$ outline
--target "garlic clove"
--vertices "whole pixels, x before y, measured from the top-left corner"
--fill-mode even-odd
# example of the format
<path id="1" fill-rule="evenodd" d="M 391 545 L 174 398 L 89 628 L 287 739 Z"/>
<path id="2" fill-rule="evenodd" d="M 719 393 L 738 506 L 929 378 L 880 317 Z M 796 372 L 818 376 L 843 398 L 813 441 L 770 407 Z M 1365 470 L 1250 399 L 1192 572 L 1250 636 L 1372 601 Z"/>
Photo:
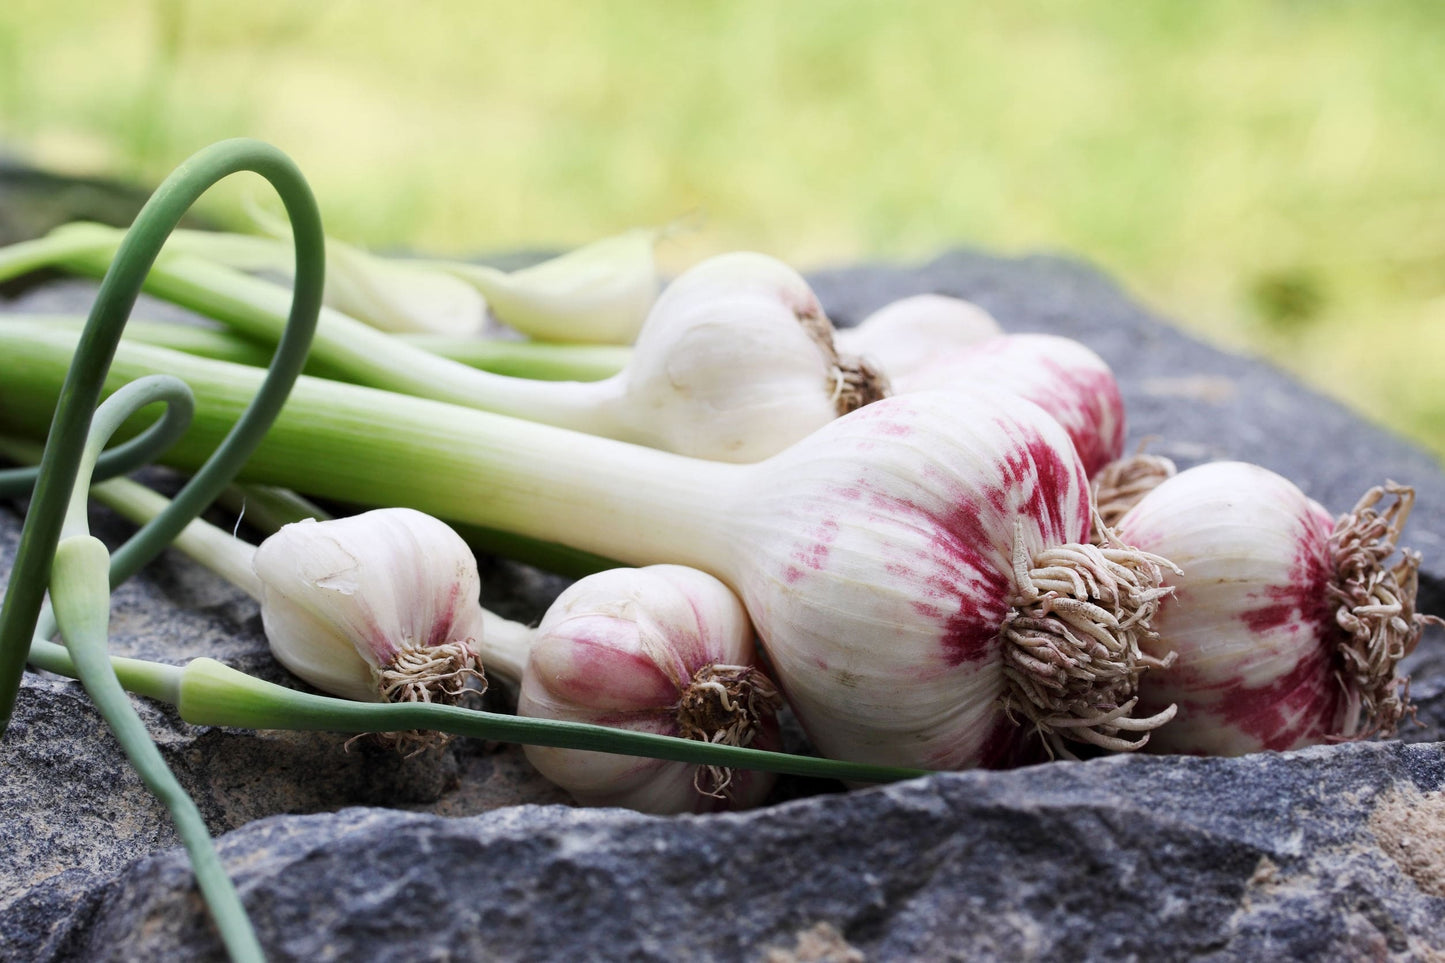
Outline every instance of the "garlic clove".
<path id="1" fill-rule="evenodd" d="M 375 510 L 357 516 L 320 522 L 310 519 L 285 526 L 258 546 L 252 565 L 261 585 L 263 623 L 273 653 L 287 668 L 316 687 L 333 694 L 366 701 L 457 701 L 480 674 L 474 646 L 483 629 L 476 563 L 464 541 L 445 524 L 420 512 L 400 508 Z"/>
<path id="2" fill-rule="evenodd" d="M 937 294 L 920 294 L 891 302 L 868 316 L 855 327 L 838 329 L 835 342 L 840 351 L 867 358 L 892 379 L 899 379 L 936 361 L 940 356 L 1002 334 L 1002 330 L 995 319 L 984 309 L 964 299 Z"/>
<path id="3" fill-rule="evenodd" d="M 479 264 L 449 263 L 446 268 L 481 291 L 497 320 L 538 340 L 611 344 L 631 344 L 658 295 L 660 283 L 653 252 L 660 232 L 653 229 L 635 229 L 592 243 L 536 265 L 509 273 Z"/>

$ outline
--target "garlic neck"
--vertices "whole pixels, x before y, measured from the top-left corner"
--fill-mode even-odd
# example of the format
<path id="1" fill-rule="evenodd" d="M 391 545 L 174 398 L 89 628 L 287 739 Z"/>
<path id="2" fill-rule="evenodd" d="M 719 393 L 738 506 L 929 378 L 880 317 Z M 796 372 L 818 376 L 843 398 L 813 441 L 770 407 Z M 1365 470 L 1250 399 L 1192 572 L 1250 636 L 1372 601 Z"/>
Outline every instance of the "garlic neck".
<path id="1" fill-rule="evenodd" d="M 866 358 L 856 355 L 840 353 L 835 342 L 835 331 L 829 319 L 819 311 L 795 314 L 799 323 L 823 353 L 828 362 L 833 383 L 832 398 L 836 414 L 841 416 L 887 396 L 891 393 L 890 385 L 884 372 Z"/>
<path id="2" fill-rule="evenodd" d="M 1030 558 L 1017 537 L 1014 562 L 1016 594 L 1004 623 L 1005 674 L 1009 687 L 1003 699 L 1006 712 L 1023 715 L 1042 736 L 1049 753 L 1075 759 L 1064 741 L 1082 742 L 1115 751 L 1133 751 L 1147 744 L 1149 732 L 1173 718 L 1175 706 L 1147 718 L 1133 719 L 1140 676 L 1147 668 L 1164 668 L 1173 661 L 1173 654 L 1161 660 L 1144 654 L 1139 643 L 1155 637 L 1149 623 L 1161 601 L 1172 590 L 1162 586 L 1162 566 L 1173 567 L 1167 560 L 1123 545 L 1110 534 L 1110 546 L 1072 544 L 1049 548 Z M 1124 733 L 1141 733 L 1137 739 L 1127 738 Z"/>

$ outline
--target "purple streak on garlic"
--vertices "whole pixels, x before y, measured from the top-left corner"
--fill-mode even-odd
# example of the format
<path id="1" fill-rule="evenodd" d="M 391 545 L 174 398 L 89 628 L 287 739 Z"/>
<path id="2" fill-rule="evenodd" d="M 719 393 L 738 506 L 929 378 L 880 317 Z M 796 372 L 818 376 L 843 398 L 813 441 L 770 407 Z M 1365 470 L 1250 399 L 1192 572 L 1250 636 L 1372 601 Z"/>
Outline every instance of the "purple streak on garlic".
<path id="1" fill-rule="evenodd" d="M 518 706 L 519 715 L 590 723 L 741 746 L 776 750 L 779 743 L 775 713 L 781 701 L 774 686 L 756 665 L 753 628 L 741 603 L 726 585 L 701 571 L 674 565 L 658 565 L 640 569 L 617 569 L 587 577 L 567 589 L 549 609 L 529 643 Z M 774 783 L 773 775 L 572 749 L 526 746 L 526 755 L 539 771 L 586 805 L 621 805 L 646 812 L 671 813 L 747 807 L 759 803 Z"/>
<path id="2" fill-rule="evenodd" d="M 273 653 L 287 669 L 324 692 L 360 701 L 415 701 L 456 703 L 481 676 L 474 648 L 482 630 L 478 572 L 470 549 L 452 529 L 433 517 L 411 509 L 391 508 L 320 522 L 310 519 L 285 526 L 258 546 L 252 564 L 260 582 L 263 624 Z"/>
<path id="3" fill-rule="evenodd" d="M 1065 427 L 1090 477 L 1122 454 L 1125 437 L 1125 411 L 1118 385 L 1106 363 L 1089 348 L 1068 338 L 1041 334 L 1019 334 L 994 337 L 936 358 L 933 363 L 901 376 L 889 370 L 897 393 L 958 386 L 987 390 L 1010 390 L 1044 408 Z"/>
<path id="4" fill-rule="evenodd" d="M 990 314 L 967 300 L 936 294 L 921 294 L 894 301 L 872 313 L 855 327 L 840 329 L 836 332 L 835 343 L 839 351 L 866 358 L 892 379 L 898 379 L 932 363 L 941 356 L 1002 334 L 1002 330 Z"/>
<path id="5" fill-rule="evenodd" d="M 1184 573 L 1168 576 L 1176 597 L 1156 615 L 1157 647 L 1177 653 L 1177 663 L 1149 676 L 1141 690 L 1144 706 L 1178 703 L 1178 719 L 1159 732 L 1152 747 L 1164 751 L 1234 755 L 1261 750 L 1286 750 L 1328 741 L 1393 733 L 1408 705 L 1403 681 L 1396 676 L 1397 662 L 1414 648 L 1425 622 L 1435 619 L 1414 612 L 1419 556 L 1407 551 L 1387 569 L 1414 494 L 1401 486 L 1372 489 L 1351 512 L 1336 519 L 1287 480 L 1261 467 L 1224 461 L 1189 469 L 1159 484 L 1119 521 L 1118 537 L 1143 549 L 1168 555 Z M 1387 508 L 1378 507 L 1387 494 L 1394 499 Z"/>
<path id="6" fill-rule="evenodd" d="M 1132 718 L 1139 673 L 1152 663 L 1139 649 L 1161 595 L 1159 560 L 1136 552 L 1087 546 L 1091 517 L 1087 478 L 1066 432 L 1054 418 L 1027 400 L 957 390 L 895 396 L 856 411 L 764 464 L 741 509 L 733 509 L 733 561 L 726 573 L 744 597 L 785 694 L 821 752 L 849 760 L 949 769 L 1017 762 L 1036 730 L 1056 752 L 1065 740 L 1136 749 L 1170 714 L 1165 710 L 1148 719 Z"/>

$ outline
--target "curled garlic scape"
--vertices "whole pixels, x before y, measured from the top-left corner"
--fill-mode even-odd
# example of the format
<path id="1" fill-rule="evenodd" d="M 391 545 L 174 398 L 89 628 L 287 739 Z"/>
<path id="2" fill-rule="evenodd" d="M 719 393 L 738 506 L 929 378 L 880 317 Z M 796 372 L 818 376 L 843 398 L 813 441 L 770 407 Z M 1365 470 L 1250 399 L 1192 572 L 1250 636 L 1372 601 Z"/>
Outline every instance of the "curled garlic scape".
<path id="1" fill-rule="evenodd" d="M 1006 712 L 1024 716 L 1042 737 L 1050 754 L 1073 758 L 1064 740 L 1086 743 L 1115 751 L 1131 751 L 1145 746 L 1150 732 L 1174 718 L 1174 705 L 1145 718 L 1134 718 L 1140 677 L 1146 669 L 1168 668 L 1174 657 L 1156 658 L 1145 654 L 1139 643 L 1155 638 L 1149 623 L 1170 588 L 1162 587 L 1162 568 L 1174 568 L 1166 559 L 1130 548 L 1112 537 L 1108 546 L 1073 544 L 1049 548 L 1029 558 L 1021 538 L 1016 541 L 1014 565 L 1017 593 L 1004 623 L 1005 658 L 1004 673 L 1011 685 L 1002 699 Z M 1136 739 L 1122 733 L 1139 733 Z"/>
<path id="2" fill-rule="evenodd" d="M 390 508 L 322 522 L 307 520 L 285 526 L 257 547 L 252 566 L 259 581 L 263 623 L 272 652 L 286 668 L 321 690 L 355 700 L 456 704 L 478 693 L 484 682 L 475 647 L 483 626 L 476 563 L 466 543 L 443 522 L 412 509 Z"/>
<path id="3" fill-rule="evenodd" d="M 1414 711 L 1409 702 L 1408 680 L 1397 675 L 1398 663 L 1416 648 L 1426 623 L 1442 624 L 1440 618 L 1415 611 L 1421 555 L 1404 548 L 1398 561 L 1388 568 L 1384 564 L 1394 553 L 1414 500 L 1414 489 L 1389 482 L 1368 490 L 1352 510 L 1340 516 L 1329 539 L 1329 550 L 1334 566 L 1334 576 L 1327 588 L 1336 623 L 1345 635 L 1336 648 L 1339 665 L 1337 676 L 1344 693 L 1334 728 L 1339 739 L 1394 735 L 1403 716 Z M 1387 495 L 1394 499 L 1382 512 L 1377 507 Z"/>

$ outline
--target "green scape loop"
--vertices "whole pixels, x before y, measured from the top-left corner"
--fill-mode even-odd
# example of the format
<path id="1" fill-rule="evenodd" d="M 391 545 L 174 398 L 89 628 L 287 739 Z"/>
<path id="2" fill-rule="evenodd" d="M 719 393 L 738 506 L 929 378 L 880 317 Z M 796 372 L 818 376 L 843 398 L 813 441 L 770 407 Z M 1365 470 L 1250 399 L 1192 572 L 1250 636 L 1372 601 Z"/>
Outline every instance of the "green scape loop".
<path id="1" fill-rule="evenodd" d="M 296 252 L 295 290 L 288 322 L 263 385 L 228 436 L 175 499 L 165 515 L 113 556 L 111 584 L 122 581 L 155 555 L 228 484 L 268 430 L 304 363 L 315 330 L 324 284 L 324 237 L 314 196 L 294 163 L 276 148 L 250 139 L 233 139 L 209 146 L 182 163 L 150 198 L 127 233 L 99 289 L 60 394 L 0 615 L 0 735 L 8 724 L 47 583 L 66 508 L 77 477 L 83 441 L 123 329 L 146 276 L 166 238 L 197 198 L 213 184 L 231 174 L 248 169 L 263 176 L 276 188 L 291 222 Z"/>
<path id="2" fill-rule="evenodd" d="M 128 474 L 152 462 L 180 438 L 189 427 L 194 410 L 194 394 L 187 389 L 170 398 L 160 418 L 135 437 L 101 453 L 92 476 L 92 481 L 97 482 Z M 8 499 L 28 495 L 33 489 L 39 472 L 38 465 L 0 470 L 0 498 Z"/>

